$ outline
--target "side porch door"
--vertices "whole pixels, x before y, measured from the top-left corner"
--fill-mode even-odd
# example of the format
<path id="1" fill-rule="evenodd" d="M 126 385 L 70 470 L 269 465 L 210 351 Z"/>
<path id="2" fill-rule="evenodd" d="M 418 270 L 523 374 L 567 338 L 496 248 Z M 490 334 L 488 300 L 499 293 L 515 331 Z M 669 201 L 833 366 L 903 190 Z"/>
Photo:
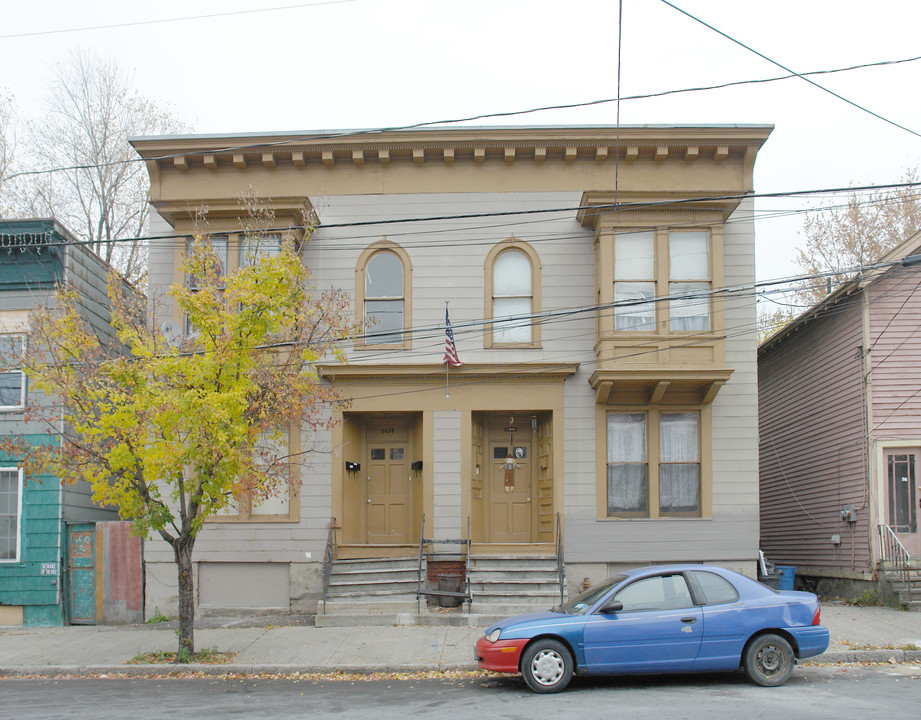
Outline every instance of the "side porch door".
<path id="1" fill-rule="evenodd" d="M 921 552 L 921 545 L 919 541 L 917 515 L 918 505 L 918 466 L 921 450 L 915 449 L 888 450 L 886 455 L 888 506 L 887 522 L 899 536 L 909 553 L 915 555 Z"/>
<path id="2" fill-rule="evenodd" d="M 67 524 L 67 561 L 68 565 L 67 612 L 70 624 L 96 625 L 96 585 L 95 578 L 96 536 L 94 524 Z"/>

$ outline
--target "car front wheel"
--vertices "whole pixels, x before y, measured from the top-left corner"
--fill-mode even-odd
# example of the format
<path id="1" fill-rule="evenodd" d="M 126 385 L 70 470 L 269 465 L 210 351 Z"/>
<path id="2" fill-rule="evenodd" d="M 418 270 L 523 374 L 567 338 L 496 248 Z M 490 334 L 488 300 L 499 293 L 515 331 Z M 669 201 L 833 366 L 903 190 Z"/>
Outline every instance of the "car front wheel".
<path id="1" fill-rule="evenodd" d="M 781 685 L 791 676 L 794 666 L 794 653 L 789 643 L 783 638 L 774 634 L 766 634 L 754 638 L 747 647 L 744 654 L 743 664 L 747 676 L 758 685 L 770 687 Z"/>
<path id="2" fill-rule="evenodd" d="M 558 641 L 550 639 L 536 640 L 526 648 L 522 656 L 521 667 L 522 675 L 527 685 L 534 691 L 540 693 L 552 693 L 561 691 L 568 685 L 573 673 L 573 662 L 571 654 L 565 646 Z"/>

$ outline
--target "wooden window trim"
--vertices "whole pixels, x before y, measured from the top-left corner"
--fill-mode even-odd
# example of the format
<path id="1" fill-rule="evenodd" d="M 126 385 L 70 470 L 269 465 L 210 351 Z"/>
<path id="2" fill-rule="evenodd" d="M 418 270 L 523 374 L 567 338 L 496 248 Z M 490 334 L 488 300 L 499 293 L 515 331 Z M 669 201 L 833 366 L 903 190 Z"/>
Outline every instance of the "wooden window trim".
<path id="1" fill-rule="evenodd" d="M 491 248 L 484 261 L 484 320 L 488 322 L 484 326 L 484 349 L 532 349 L 541 347 L 541 322 L 532 320 L 531 325 L 531 341 L 523 343 L 502 343 L 494 341 L 493 325 L 490 321 L 494 318 L 493 305 L 494 269 L 496 261 L 505 252 L 515 250 L 523 253 L 530 262 L 531 272 L 531 314 L 535 315 L 541 312 L 542 285 L 541 287 L 542 267 L 539 255 L 529 243 L 509 237 Z"/>
<path id="2" fill-rule="evenodd" d="M 596 405 L 596 518 L 604 521 L 643 520 L 668 521 L 675 520 L 712 520 L 713 473 L 712 462 L 712 410 L 710 404 L 692 405 L 664 405 Z M 700 476 L 700 513 L 660 513 L 659 500 L 659 479 L 658 468 L 660 455 L 659 436 L 659 418 L 661 414 L 696 412 L 699 416 Z M 647 495 L 648 513 L 620 513 L 610 516 L 607 511 L 607 419 L 609 413 L 642 413 L 646 415 L 648 483 Z"/>
<path id="3" fill-rule="evenodd" d="M 399 245 L 384 238 L 367 247 L 360 255 L 355 269 L 355 319 L 358 326 L 363 328 L 365 320 L 365 274 L 368 264 L 377 253 L 389 251 L 401 261 L 403 268 L 403 341 L 396 343 L 386 343 L 366 344 L 363 337 L 355 338 L 354 351 L 400 350 L 408 350 L 412 348 L 412 278 L 412 264 L 409 254 Z"/>

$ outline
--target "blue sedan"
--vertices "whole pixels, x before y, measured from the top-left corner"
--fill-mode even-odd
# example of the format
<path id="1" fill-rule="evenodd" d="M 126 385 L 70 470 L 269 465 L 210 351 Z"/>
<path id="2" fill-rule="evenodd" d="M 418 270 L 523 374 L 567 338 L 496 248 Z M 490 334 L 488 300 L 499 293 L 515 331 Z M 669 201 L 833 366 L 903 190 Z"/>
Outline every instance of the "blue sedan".
<path id="1" fill-rule="evenodd" d="M 775 590 L 731 570 L 701 565 L 677 565 L 636 569 L 611 577 L 550 611 L 513 617 L 490 626 L 474 646 L 479 667 L 496 672 L 521 673 L 529 688 L 542 694 L 565 689 L 572 675 L 731 671 L 742 667 L 750 679 L 761 686 L 777 686 L 789 679 L 796 660 L 817 655 L 828 649 L 829 631 L 821 625 L 819 601 L 813 593 Z"/>

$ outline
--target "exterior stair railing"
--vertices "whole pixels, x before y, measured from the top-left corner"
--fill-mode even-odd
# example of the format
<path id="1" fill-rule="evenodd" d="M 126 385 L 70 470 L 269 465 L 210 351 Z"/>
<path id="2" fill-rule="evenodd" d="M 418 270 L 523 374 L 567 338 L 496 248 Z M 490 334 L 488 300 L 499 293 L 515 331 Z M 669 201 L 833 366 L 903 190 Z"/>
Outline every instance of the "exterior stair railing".
<path id="1" fill-rule="evenodd" d="M 331 518 L 329 525 L 328 537 L 324 554 L 323 571 L 322 600 L 326 601 L 333 564 L 335 560 L 337 548 L 336 537 L 337 522 L 335 518 Z"/>
<path id="2" fill-rule="evenodd" d="M 562 521 L 559 511 L 556 515 L 556 545 L 557 567 L 560 595 L 560 604 L 564 604 L 565 584 L 565 569 L 563 551 Z"/>
<path id="3" fill-rule="evenodd" d="M 459 539 L 438 539 L 425 537 L 425 516 L 423 512 L 421 523 L 418 556 L 417 600 L 421 603 L 421 598 L 428 596 L 442 596 L 460 598 L 462 602 L 470 603 L 471 599 L 469 573 L 470 575 L 470 549 L 471 545 L 470 534 L 471 525 L 469 515 L 467 526 L 467 537 Z M 453 544 L 462 546 L 465 560 L 465 578 L 464 589 L 456 591 L 444 590 L 424 590 L 424 545 Z"/>
<path id="4" fill-rule="evenodd" d="M 883 567 L 892 571 L 906 587 L 908 602 L 912 603 L 911 567 L 912 559 L 894 531 L 890 526 L 881 524 L 878 528 L 880 543 L 880 562 Z"/>

